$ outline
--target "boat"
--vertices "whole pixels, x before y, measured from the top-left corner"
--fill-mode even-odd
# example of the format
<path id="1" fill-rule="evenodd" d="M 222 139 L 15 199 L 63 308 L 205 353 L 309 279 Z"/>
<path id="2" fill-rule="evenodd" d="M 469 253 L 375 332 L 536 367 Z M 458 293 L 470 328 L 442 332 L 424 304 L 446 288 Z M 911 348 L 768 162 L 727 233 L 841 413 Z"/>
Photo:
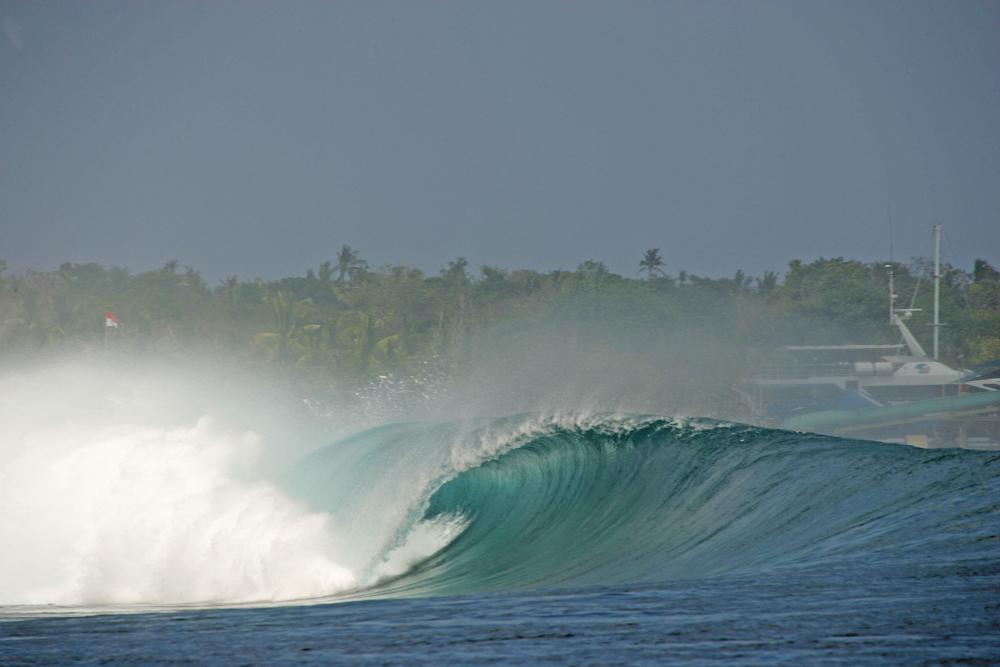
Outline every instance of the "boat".
<path id="1" fill-rule="evenodd" d="M 734 388 L 751 423 L 771 427 L 810 431 L 928 447 L 955 447 L 1000 449 L 1000 365 L 975 372 L 951 367 L 938 359 L 940 252 L 940 226 L 935 226 L 936 244 L 935 263 L 934 354 L 929 356 L 906 324 L 917 308 L 896 308 L 891 264 L 889 269 L 889 321 L 899 332 L 902 340 L 900 344 L 790 345 L 779 349 L 780 362 L 755 365 Z"/>

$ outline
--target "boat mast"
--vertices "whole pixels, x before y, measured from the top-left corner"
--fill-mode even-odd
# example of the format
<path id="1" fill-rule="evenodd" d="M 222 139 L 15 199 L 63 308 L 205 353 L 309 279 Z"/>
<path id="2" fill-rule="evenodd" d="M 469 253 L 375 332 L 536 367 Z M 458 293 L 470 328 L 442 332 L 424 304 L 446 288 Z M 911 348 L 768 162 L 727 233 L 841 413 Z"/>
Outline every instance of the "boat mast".
<path id="1" fill-rule="evenodd" d="M 885 267 L 887 269 L 889 277 L 889 291 L 890 295 L 889 304 L 889 321 L 890 325 L 895 324 L 894 312 L 894 304 L 896 297 L 894 286 L 894 268 L 892 264 L 886 264 Z"/>
<path id="2" fill-rule="evenodd" d="M 939 360 L 939 330 L 941 325 L 939 320 L 940 302 L 940 256 L 941 224 L 935 224 L 933 228 L 934 232 L 935 246 L 934 285 L 933 328 L 933 359 Z"/>

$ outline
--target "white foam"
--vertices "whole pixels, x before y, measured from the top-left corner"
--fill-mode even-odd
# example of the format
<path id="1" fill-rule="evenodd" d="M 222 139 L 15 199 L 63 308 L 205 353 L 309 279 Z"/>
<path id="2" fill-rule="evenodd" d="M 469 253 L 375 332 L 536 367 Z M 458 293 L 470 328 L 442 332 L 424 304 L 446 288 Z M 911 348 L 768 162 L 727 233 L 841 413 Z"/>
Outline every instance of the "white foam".
<path id="1" fill-rule="evenodd" d="M 44 369 L 0 378 L 0 568 L 0 604 L 44 604 L 77 605 L 236 602 L 291 599 L 335 594 L 358 585 L 354 573 L 340 564 L 338 539 L 325 515 L 309 511 L 255 472 L 261 457 L 261 438 L 253 432 L 228 429 L 207 416 L 192 420 L 176 412 L 164 392 L 150 392 L 148 377 L 134 384 L 101 368 L 81 366 Z"/>

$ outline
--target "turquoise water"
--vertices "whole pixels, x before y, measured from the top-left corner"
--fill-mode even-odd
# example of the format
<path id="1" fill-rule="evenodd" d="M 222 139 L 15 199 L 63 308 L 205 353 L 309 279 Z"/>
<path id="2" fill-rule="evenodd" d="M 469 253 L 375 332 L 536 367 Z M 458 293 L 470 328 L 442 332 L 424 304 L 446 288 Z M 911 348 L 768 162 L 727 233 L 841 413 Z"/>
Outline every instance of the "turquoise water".
<path id="1" fill-rule="evenodd" d="M 720 662 L 793 663 L 816 661 L 903 663 L 1000 660 L 1000 456 L 994 453 L 916 448 L 762 429 L 703 420 L 677 420 L 646 416 L 545 417 L 521 415 L 470 424 L 398 424 L 360 433 L 307 455 L 282 478 L 281 485 L 292 497 L 325 516 L 360 556 L 352 560 L 357 586 L 278 605 L 123 606 L 95 609 L 7 607 L 0 628 L 0 663 L 145 662 L 151 659 L 262 663 L 342 660 L 397 664 L 482 661 L 596 663 Z"/>
<path id="2" fill-rule="evenodd" d="M 917 549 L 927 559 L 979 553 L 996 535 L 997 455 L 955 450 L 931 450 L 778 431 L 700 420 L 677 421 L 645 417 L 544 420 L 522 415 L 476 427 L 400 425 L 368 432 L 309 457 L 300 469 L 309 505 L 333 512 L 352 505 L 344 495 L 362 495 L 361 489 L 325 482 L 331 470 L 342 470 L 345 452 L 364 452 L 355 468 L 414 469 L 414 463 L 401 463 L 400 451 L 433 453 L 438 443 L 464 442 L 482 457 L 458 472 L 440 472 L 427 484 L 427 497 L 414 500 L 410 522 L 455 521 L 464 527 L 453 540 L 397 579 L 376 584 L 373 593 L 429 595 L 653 583 L 728 574 L 754 574 L 778 568 L 858 557 L 885 559 Z M 371 484 L 371 476 L 357 475 L 357 485 Z"/>

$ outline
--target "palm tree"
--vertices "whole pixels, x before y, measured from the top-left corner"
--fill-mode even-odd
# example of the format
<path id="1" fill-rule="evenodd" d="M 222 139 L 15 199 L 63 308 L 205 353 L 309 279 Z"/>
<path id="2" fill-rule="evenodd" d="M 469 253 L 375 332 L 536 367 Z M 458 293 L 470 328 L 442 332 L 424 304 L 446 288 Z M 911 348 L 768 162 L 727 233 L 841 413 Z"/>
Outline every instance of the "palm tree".
<path id="1" fill-rule="evenodd" d="M 742 290 L 750 285 L 752 281 L 741 269 L 737 269 L 734 275 L 733 282 L 735 287 L 738 291 Z"/>
<path id="2" fill-rule="evenodd" d="M 467 270 L 469 263 L 467 259 L 463 257 L 458 257 L 455 261 L 450 261 L 446 267 L 441 270 L 441 275 L 444 282 L 450 289 L 461 289 L 468 286 L 470 282 L 470 278 Z"/>
<path id="3" fill-rule="evenodd" d="M 778 276 L 776 272 L 768 270 L 764 273 L 763 278 L 757 278 L 757 289 L 762 294 L 770 294 L 774 292 L 777 287 L 778 281 Z"/>
<path id="4" fill-rule="evenodd" d="M 639 262 L 640 272 L 645 271 L 647 275 L 647 280 L 652 280 L 655 275 L 663 276 L 665 274 L 661 267 L 663 266 L 663 260 L 659 248 L 653 248 L 646 251 L 643 257 Z"/>
<path id="5" fill-rule="evenodd" d="M 332 277 L 334 269 L 332 263 L 328 261 L 324 261 L 319 268 L 319 272 L 318 276 L 320 281 L 327 283 L 331 282 Z"/>
<path id="6" fill-rule="evenodd" d="M 984 282 L 997 281 L 1000 276 L 1000 272 L 989 264 L 985 259 L 977 258 L 974 263 L 973 274 L 973 282 L 979 283 Z"/>
<path id="7" fill-rule="evenodd" d="M 345 277 L 349 277 L 353 280 L 360 272 L 367 267 L 367 262 L 361 260 L 357 252 L 348 245 L 344 244 L 337 255 L 336 268 L 338 275 L 336 282 L 341 283 L 344 281 Z"/>
<path id="8" fill-rule="evenodd" d="M 239 280 L 237 276 L 228 276 L 216 289 L 216 294 L 219 300 L 231 310 L 236 300 L 236 294 L 239 284 Z"/>
<path id="9" fill-rule="evenodd" d="M 311 300 L 305 299 L 296 301 L 292 293 L 280 289 L 276 293 L 265 296 L 262 300 L 271 308 L 272 322 L 272 331 L 257 333 L 254 337 L 254 344 L 268 351 L 273 361 L 283 364 L 298 364 L 308 357 L 308 354 L 315 345 L 315 340 L 321 325 L 303 323 Z"/>

